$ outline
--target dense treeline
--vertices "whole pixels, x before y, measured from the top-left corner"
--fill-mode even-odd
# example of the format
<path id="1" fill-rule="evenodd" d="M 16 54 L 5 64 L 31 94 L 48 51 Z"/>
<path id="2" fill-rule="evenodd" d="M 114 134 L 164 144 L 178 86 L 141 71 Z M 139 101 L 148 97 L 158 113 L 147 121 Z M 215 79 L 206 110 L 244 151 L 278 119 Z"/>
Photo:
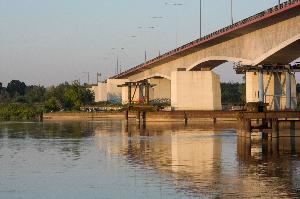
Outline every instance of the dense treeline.
<path id="1" fill-rule="evenodd" d="M 237 105 L 245 104 L 246 100 L 246 88 L 244 83 L 221 83 L 221 96 L 222 104 L 226 104 Z"/>
<path id="2" fill-rule="evenodd" d="M 76 81 L 70 84 L 66 82 L 58 85 L 59 86 L 53 86 L 46 88 L 43 86 L 38 85 L 33 85 L 27 86 L 25 83 L 18 80 L 13 80 L 8 83 L 7 87 L 3 87 L 1 82 L 0 85 L 0 119 L 7 119 L 11 118 L 18 119 L 29 119 L 34 117 L 42 112 L 46 112 L 64 110 L 68 111 L 75 110 L 79 110 L 80 106 L 88 104 L 93 102 L 94 97 L 92 92 L 84 86 L 81 85 Z"/>

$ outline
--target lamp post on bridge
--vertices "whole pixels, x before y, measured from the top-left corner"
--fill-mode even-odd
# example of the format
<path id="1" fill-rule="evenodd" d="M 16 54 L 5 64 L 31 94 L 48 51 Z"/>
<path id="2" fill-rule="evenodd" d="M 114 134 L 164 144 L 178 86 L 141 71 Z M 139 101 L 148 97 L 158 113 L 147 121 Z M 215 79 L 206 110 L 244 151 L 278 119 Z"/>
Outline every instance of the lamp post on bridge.
<path id="1" fill-rule="evenodd" d="M 233 17 L 233 0 L 231 0 L 231 24 L 233 25 L 234 22 Z"/>
<path id="2" fill-rule="evenodd" d="M 200 24 L 199 35 L 201 39 L 202 35 L 202 0 L 198 0 L 201 2 L 199 2 L 200 4 L 199 10 L 200 9 L 199 11 L 200 19 Z"/>
<path id="3" fill-rule="evenodd" d="M 185 4 L 181 3 L 177 3 L 165 2 L 165 5 L 168 6 L 173 6 L 179 8 L 177 7 L 182 6 Z M 176 49 L 178 46 L 177 47 L 178 43 L 178 13 L 176 16 L 177 20 L 176 18 Z"/>
<path id="4" fill-rule="evenodd" d="M 112 48 L 112 50 L 116 50 L 116 75 L 117 75 L 121 72 L 121 68 L 119 68 L 120 64 L 119 66 L 120 59 L 119 61 L 119 55 L 120 51 L 119 50 L 123 51 L 125 48 L 123 47 L 119 48 Z"/>
<path id="5" fill-rule="evenodd" d="M 86 75 L 87 75 L 87 84 L 89 84 L 90 80 L 89 72 L 81 72 Z"/>

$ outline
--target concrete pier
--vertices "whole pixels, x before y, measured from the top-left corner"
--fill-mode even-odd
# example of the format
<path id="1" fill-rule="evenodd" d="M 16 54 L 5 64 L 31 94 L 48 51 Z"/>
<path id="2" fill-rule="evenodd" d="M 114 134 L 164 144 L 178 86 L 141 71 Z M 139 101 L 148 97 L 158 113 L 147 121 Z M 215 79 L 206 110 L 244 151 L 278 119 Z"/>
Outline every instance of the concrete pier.
<path id="1" fill-rule="evenodd" d="M 221 102 L 221 98 L 220 77 L 211 71 L 174 71 L 171 75 L 171 105 L 173 110 L 222 110 Z"/>

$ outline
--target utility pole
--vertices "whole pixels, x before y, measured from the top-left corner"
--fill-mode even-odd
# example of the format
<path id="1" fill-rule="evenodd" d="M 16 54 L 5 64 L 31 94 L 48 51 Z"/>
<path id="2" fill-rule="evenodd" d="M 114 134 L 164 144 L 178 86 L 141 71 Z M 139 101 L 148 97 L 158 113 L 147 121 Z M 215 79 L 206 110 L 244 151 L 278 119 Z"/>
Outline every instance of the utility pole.
<path id="1" fill-rule="evenodd" d="M 145 50 L 145 58 L 144 56 L 145 60 L 145 64 L 147 60 L 147 52 Z"/>
<path id="2" fill-rule="evenodd" d="M 282 4 L 281 3 L 281 2 L 282 1 L 278 0 L 278 5 Z"/>

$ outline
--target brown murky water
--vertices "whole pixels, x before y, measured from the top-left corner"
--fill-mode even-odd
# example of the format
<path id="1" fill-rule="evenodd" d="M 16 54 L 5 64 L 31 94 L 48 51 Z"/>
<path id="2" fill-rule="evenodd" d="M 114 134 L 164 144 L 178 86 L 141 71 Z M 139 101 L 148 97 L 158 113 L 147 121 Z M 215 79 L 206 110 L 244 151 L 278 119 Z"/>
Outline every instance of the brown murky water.
<path id="1" fill-rule="evenodd" d="M 0 123 L 0 198 L 129 198 L 300 198 L 300 137 L 282 137 L 278 140 L 266 141 L 238 139 L 231 125 L 213 127 L 209 124 L 191 124 L 187 126 L 180 124 L 157 123 L 149 124 L 145 130 L 139 130 L 136 124 L 130 124 L 120 121 L 100 121 L 96 122 L 52 122 L 38 123 L 4 122 Z"/>

